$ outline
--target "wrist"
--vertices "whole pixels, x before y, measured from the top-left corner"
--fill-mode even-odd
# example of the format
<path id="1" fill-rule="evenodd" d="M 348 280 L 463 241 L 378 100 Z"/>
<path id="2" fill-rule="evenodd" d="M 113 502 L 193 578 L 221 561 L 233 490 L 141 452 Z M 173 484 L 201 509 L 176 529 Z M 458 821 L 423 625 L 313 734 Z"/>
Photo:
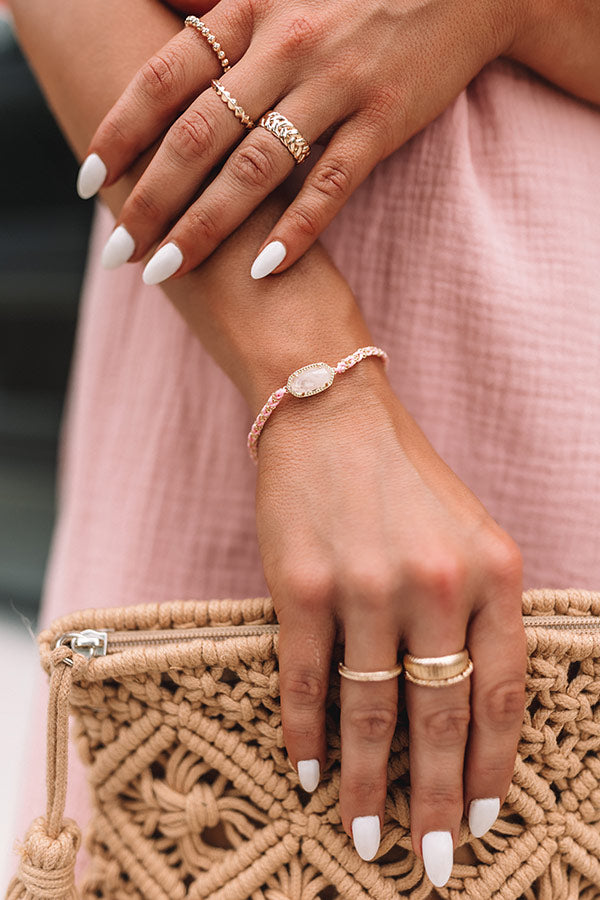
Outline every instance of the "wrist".
<path id="1" fill-rule="evenodd" d="M 390 403 L 397 401 L 387 377 L 382 359 L 374 356 L 364 358 L 346 371 L 335 375 L 333 384 L 321 393 L 306 397 L 297 397 L 287 393 L 268 419 L 258 440 L 258 455 L 269 453 L 269 448 L 279 452 L 283 449 L 301 451 L 302 446 L 317 436 L 335 441 L 335 435 L 346 428 L 359 429 L 362 423 L 381 417 L 389 418 Z"/>

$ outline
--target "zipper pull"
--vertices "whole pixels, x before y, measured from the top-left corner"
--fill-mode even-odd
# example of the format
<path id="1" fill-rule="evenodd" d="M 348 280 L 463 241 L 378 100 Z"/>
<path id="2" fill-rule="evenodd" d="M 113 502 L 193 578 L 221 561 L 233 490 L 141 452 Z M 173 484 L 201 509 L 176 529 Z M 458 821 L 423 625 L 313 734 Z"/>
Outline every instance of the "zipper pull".
<path id="1" fill-rule="evenodd" d="M 105 656 L 107 653 L 107 631 L 99 631 L 92 629 L 86 629 L 79 632 L 68 632 L 59 636 L 55 642 L 54 648 L 64 645 L 69 645 L 73 651 L 78 653 L 88 659 L 95 657 Z"/>

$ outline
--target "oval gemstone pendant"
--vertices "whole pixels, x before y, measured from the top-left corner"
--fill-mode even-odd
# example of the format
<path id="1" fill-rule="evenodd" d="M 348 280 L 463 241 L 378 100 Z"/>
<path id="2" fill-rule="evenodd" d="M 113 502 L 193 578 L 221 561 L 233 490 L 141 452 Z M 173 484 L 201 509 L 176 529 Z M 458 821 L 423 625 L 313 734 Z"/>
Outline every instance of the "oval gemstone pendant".
<path id="1" fill-rule="evenodd" d="M 333 382 L 335 374 L 335 370 L 326 363 L 320 362 L 307 365 L 297 370 L 290 375 L 287 382 L 287 390 L 293 395 L 297 397 L 304 397 L 313 395 L 321 392 L 330 387 Z"/>

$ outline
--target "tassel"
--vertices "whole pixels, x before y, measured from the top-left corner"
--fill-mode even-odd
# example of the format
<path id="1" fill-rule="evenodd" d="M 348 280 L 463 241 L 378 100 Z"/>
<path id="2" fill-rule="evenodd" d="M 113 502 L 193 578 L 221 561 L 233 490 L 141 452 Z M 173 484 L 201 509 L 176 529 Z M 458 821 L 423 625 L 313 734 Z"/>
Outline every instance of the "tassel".
<path id="1" fill-rule="evenodd" d="M 28 830 L 24 843 L 18 848 L 22 858 L 17 873 L 8 886 L 6 900 L 79 900 L 74 880 L 76 855 L 81 843 L 81 831 L 72 819 L 63 819 L 67 785 L 69 703 L 74 664 L 73 651 L 62 645 L 53 651 L 51 658 L 53 666 L 48 707 L 47 752 L 47 806 L 46 817 L 37 817 Z M 77 669 L 84 660 L 80 657 L 77 662 Z"/>

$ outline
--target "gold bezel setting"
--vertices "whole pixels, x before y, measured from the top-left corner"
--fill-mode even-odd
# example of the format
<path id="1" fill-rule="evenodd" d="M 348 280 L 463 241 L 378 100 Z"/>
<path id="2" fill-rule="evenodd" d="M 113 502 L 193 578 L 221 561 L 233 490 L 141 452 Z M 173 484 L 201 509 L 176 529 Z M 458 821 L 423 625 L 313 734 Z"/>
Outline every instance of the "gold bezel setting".
<path id="1" fill-rule="evenodd" d="M 294 396 L 302 398 L 318 394 L 329 388 L 332 384 L 335 376 L 335 370 L 330 366 L 323 362 L 319 362 L 307 365 L 293 372 L 288 378 L 286 387 L 288 392 Z M 293 379 L 305 372 L 315 368 L 327 370 L 328 378 L 324 384 L 314 389 L 307 391 L 298 391 L 293 388 Z"/>

